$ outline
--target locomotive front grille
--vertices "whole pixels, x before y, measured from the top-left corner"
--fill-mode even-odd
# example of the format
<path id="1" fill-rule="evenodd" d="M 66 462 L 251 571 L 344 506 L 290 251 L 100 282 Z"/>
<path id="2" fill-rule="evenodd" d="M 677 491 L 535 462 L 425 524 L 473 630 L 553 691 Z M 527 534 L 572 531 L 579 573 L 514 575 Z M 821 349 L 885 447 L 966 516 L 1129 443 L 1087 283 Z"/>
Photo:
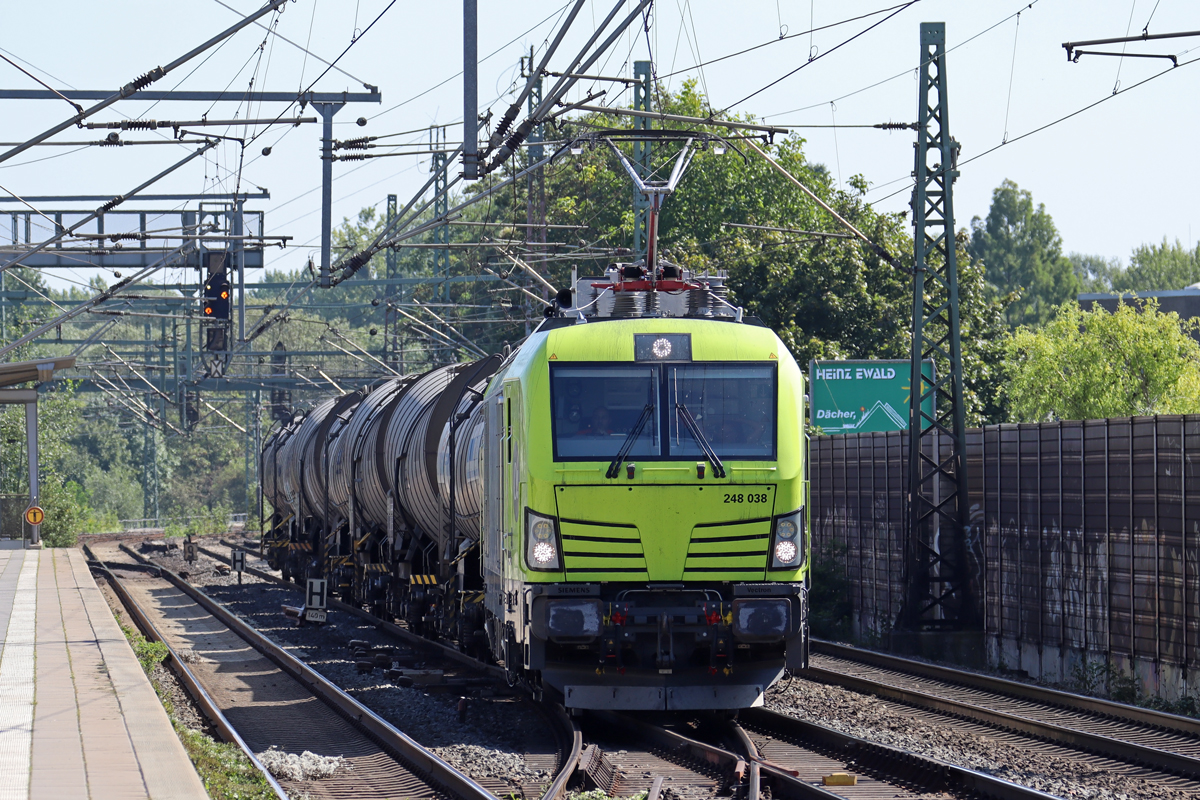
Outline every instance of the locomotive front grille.
<path id="1" fill-rule="evenodd" d="M 607 582 L 765 580 L 775 494 L 774 485 L 614 485 L 559 486 L 555 488 L 566 579 Z"/>
<path id="2" fill-rule="evenodd" d="M 684 578 L 696 580 L 762 580 L 765 571 L 771 531 L 770 517 L 733 524 L 727 523 L 700 524 L 693 528 L 684 570 Z"/>
<path id="3" fill-rule="evenodd" d="M 595 580 L 606 581 L 649 580 L 640 534 L 637 527 L 632 525 L 594 523 L 562 519 L 560 525 L 566 575 L 571 580 Z"/>

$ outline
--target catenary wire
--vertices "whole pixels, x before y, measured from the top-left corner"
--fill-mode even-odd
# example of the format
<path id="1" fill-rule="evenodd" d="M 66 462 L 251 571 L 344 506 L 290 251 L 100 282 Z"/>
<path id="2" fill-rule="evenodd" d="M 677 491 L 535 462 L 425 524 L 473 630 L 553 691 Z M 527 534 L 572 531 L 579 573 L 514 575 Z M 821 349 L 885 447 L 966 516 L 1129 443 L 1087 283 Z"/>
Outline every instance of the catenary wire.
<path id="1" fill-rule="evenodd" d="M 274 30 L 269 31 L 273 37 L 281 40 L 306 53 L 306 57 L 310 57 L 325 64 L 329 64 L 329 62 L 323 59 L 305 47 L 291 40 Z M 340 67 L 334 67 L 337 71 L 363 85 L 368 85 L 365 81 L 351 74 Z M 242 14 L 221 0 L 214 0 L 214 2 L 235 13 Z M 257 20 L 254 24 L 260 27 L 267 28 L 259 22 Z"/>
<path id="2" fill-rule="evenodd" d="M 898 9 L 910 4 L 906 2 L 825 25 L 817 27 L 812 27 L 808 30 L 773 39 L 730 54 L 725 55 L 687 67 L 672 71 L 659 77 L 663 79 L 694 70 L 767 47 L 780 42 L 826 30 Z"/>
<path id="3" fill-rule="evenodd" d="M 1083 113 L 1116 97 L 1138 88 L 1167 74 L 1173 73 L 1187 66 L 1200 62 L 1200 57 L 1179 63 L 1178 67 L 1170 67 L 1120 90 L 1114 94 L 1108 95 L 1047 123 L 959 162 L 960 167 L 991 154 L 1002 148 L 1046 130 Z M 910 188 L 915 184 L 911 182 L 903 188 L 872 201 L 872 204 L 878 204 Z M 881 185 L 882 186 L 890 185 L 906 178 L 900 178 Z"/>
<path id="4" fill-rule="evenodd" d="M 1007 22 L 1025 11 L 1033 8 L 1041 0 L 1033 0 L 1018 11 L 1008 15 L 997 22 L 945 51 L 948 54 L 963 47 Z M 913 68 L 908 68 L 894 75 L 843 95 L 833 98 L 834 101 L 839 101 L 873 89 L 890 82 L 909 75 L 913 72 Z M 773 114 L 762 116 L 764 120 L 770 119 L 788 114 L 795 113 L 822 107 L 830 101 L 823 101 L 817 103 Z M 918 65 L 918 69 L 925 64 Z"/>
<path id="5" fill-rule="evenodd" d="M 792 70 L 739 100 L 725 107 L 720 113 L 725 113 L 735 106 L 739 105 L 778 84 L 815 62 L 833 53 L 887 22 L 921 0 L 909 0 L 909 1 L 880 20 L 872 24 L 863 30 L 844 40 L 828 50 L 821 53 Z"/>

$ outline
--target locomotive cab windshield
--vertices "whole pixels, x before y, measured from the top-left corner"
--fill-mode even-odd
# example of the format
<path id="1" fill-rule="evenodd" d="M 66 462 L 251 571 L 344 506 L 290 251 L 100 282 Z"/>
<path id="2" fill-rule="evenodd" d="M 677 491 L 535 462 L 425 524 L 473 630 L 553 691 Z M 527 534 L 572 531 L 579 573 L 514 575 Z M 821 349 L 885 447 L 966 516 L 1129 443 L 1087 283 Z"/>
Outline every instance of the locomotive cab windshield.
<path id="1" fill-rule="evenodd" d="M 626 457 L 647 460 L 703 460 L 707 444 L 721 460 L 773 461 L 777 454 L 777 365 L 773 363 L 738 362 L 695 362 L 684 364 L 633 364 L 625 363 L 563 363 L 550 365 L 551 415 L 555 461 L 593 461 L 613 459 L 630 437 L 634 436 Z M 647 421 L 641 420 L 647 408 L 653 410 Z"/>

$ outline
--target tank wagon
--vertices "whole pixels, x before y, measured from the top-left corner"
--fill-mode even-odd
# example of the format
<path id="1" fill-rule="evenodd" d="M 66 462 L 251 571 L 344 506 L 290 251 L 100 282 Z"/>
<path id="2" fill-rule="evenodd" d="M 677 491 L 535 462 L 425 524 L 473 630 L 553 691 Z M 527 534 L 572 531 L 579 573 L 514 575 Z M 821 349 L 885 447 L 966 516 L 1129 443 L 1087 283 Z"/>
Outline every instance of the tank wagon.
<path id="1" fill-rule="evenodd" d="M 721 297 L 720 278 L 691 278 L 681 270 L 650 283 L 638 269 L 619 264 L 601 278 L 576 280 L 575 292 L 562 293 L 544 323 L 514 351 L 383 381 L 323 402 L 279 428 L 263 445 L 261 470 L 264 499 L 273 510 L 265 543 L 271 563 L 292 578 L 325 577 L 340 598 L 504 664 L 512 677 L 575 708 L 640 709 L 732 709 L 760 704 L 765 689 L 787 669 L 806 665 L 809 551 L 803 374 L 774 332 L 732 311 Z"/>

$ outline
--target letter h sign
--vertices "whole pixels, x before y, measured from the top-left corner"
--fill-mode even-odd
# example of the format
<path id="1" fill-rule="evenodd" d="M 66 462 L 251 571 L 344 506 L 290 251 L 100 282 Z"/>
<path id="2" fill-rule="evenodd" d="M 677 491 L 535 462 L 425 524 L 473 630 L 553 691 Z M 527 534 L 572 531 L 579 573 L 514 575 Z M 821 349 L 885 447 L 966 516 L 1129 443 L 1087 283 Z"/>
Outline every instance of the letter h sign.
<path id="1" fill-rule="evenodd" d="M 326 587 L 327 583 L 326 579 L 307 579 L 306 606 L 307 609 L 326 609 Z"/>

